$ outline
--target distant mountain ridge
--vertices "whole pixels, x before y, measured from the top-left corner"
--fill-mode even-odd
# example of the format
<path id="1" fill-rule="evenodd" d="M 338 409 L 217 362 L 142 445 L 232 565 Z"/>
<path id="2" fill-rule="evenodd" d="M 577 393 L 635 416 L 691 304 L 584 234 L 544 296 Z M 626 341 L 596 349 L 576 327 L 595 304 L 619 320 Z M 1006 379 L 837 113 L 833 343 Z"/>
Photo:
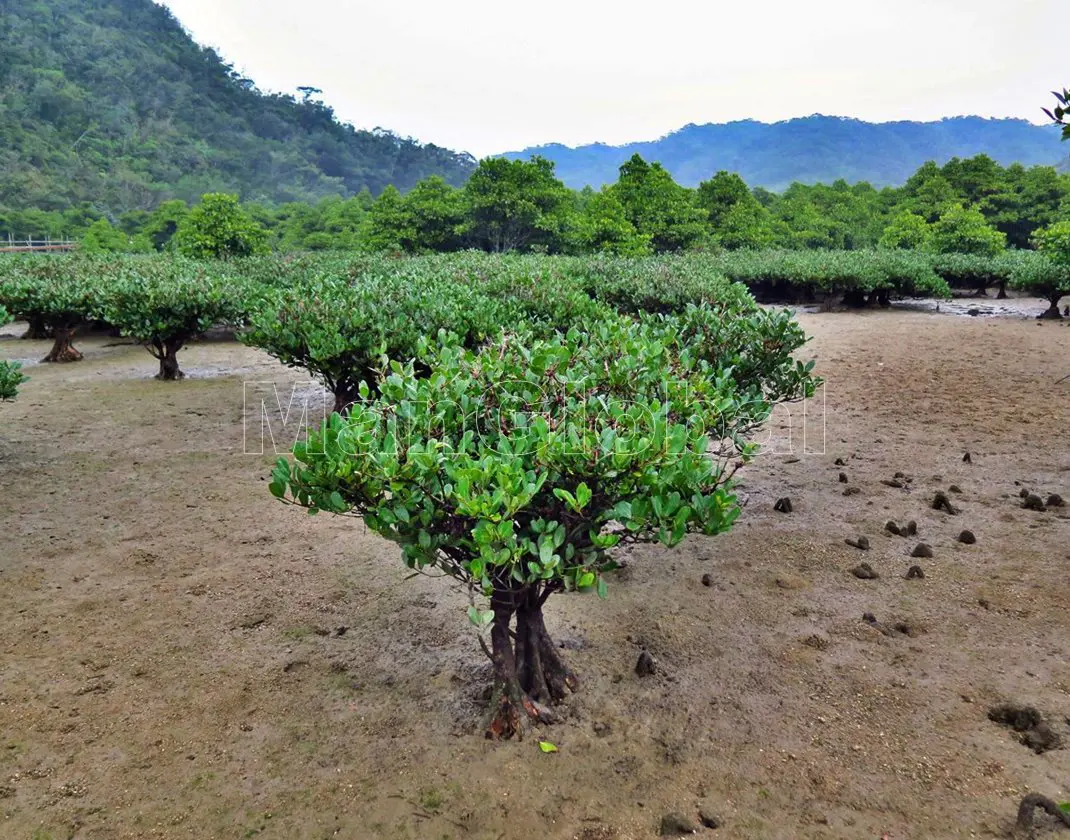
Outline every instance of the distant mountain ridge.
<path id="1" fill-rule="evenodd" d="M 571 187 L 599 186 L 616 181 L 618 167 L 636 152 L 649 161 L 660 161 L 681 185 L 693 187 L 722 169 L 739 173 L 748 184 L 781 191 L 793 182 L 867 181 L 878 187 L 902 185 L 921 164 L 932 159 L 941 165 L 953 157 L 970 157 L 983 152 L 1002 164 L 1057 165 L 1066 162 L 1068 147 L 1060 144 L 1060 132 L 1056 126 L 1040 126 L 1015 118 L 952 117 L 935 122 L 904 121 L 875 123 L 844 117 L 816 115 L 773 123 L 745 120 L 719 124 L 690 124 L 659 139 L 616 146 L 593 144 L 573 148 L 555 143 L 503 154 L 512 160 L 538 154 L 555 162 L 557 175 Z"/>
<path id="2" fill-rule="evenodd" d="M 62 210 L 87 204 L 110 215 L 149 210 L 168 198 L 192 200 L 209 191 L 237 192 L 246 200 L 270 202 L 309 201 L 395 186 L 404 191 L 430 175 L 439 175 L 452 185 L 462 185 L 476 166 L 473 157 L 382 131 L 361 131 L 336 119 L 331 109 L 313 99 L 261 92 L 213 50 L 197 45 L 168 9 L 149 0 L 0 0 L 0 208 Z"/>

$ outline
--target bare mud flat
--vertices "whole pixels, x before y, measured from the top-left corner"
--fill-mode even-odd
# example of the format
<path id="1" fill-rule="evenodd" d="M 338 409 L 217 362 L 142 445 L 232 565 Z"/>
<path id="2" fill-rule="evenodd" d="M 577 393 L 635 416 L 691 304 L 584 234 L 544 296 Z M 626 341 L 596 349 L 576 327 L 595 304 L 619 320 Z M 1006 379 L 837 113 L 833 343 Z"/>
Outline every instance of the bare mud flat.
<path id="1" fill-rule="evenodd" d="M 16 840 L 143 838 L 428 838 L 432 840 L 638 840 L 657 836 L 663 815 L 676 811 L 698 825 L 700 809 L 721 824 L 698 835 L 734 839 L 1007 837 L 1019 799 L 1030 790 L 1070 800 L 1070 748 L 1035 750 L 987 715 L 999 703 L 1033 705 L 1067 745 L 1070 720 L 1070 507 L 1024 510 L 1020 489 L 1070 497 L 1070 380 L 1070 326 L 1021 318 L 962 318 L 894 311 L 800 315 L 827 386 L 816 401 L 776 413 L 766 451 L 743 474 L 744 514 L 728 536 L 634 550 L 605 602 L 574 596 L 551 600 L 547 620 L 584 684 L 564 707 L 564 722 L 543 732 L 560 750 L 543 755 L 534 741 L 494 744 L 480 737 L 489 670 L 464 618 L 465 599 L 439 580 L 407 580 L 396 549 L 349 520 L 290 510 L 271 499 L 264 480 L 275 453 L 242 400 L 288 399 L 292 383 L 322 411 L 308 378 L 234 342 L 204 342 L 181 352 L 186 382 L 155 383 L 155 362 L 144 350 L 93 337 L 78 343 L 86 361 L 68 366 L 33 365 L 18 402 L 0 405 L 0 837 Z M 0 336 L 0 358 L 40 359 L 48 345 L 17 340 L 10 326 Z M 633 668 L 643 648 L 657 659 L 657 673 L 641 679 Z M 887 520 L 917 522 L 914 538 L 887 534 Z M 931 508 L 936 491 L 946 492 L 956 515 Z M 880 576 L 862 580 L 850 573 L 862 560 Z M 919 541 L 931 546 L 932 558 L 909 557 Z M 785 495 L 794 503 L 790 515 L 772 509 Z M 864 553 L 843 541 L 861 536 L 871 544 Z M 965 528 L 977 535 L 975 545 L 956 541 Z M 925 578 L 904 578 L 915 563 Z"/>
<path id="2" fill-rule="evenodd" d="M 910 298 L 893 301 L 890 307 L 897 311 L 939 313 L 949 315 L 976 317 L 1010 317 L 1019 319 L 1038 316 L 1050 307 L 1048 301 L 1017 293 L 1011 290 L 1006 298 L 998 298 L 994 291 L 985 295 L 956 293 L 951 300 L 936 298 Z M 792 308 L 807 314 L 818 314 L 824 311 L 820 304 L 809 304 L 804 306 Z"/>
<path id="3" fill-rule="evenodd" d="M 1007 317 L 1022 318 L 1035 317 L 1046 311 L 1050 305 L 1048 301 L 1010 291 L 1006 298 L 998 298 L 994 291 L 987 295 L 957 295 L 950 300 L 932 298 L 912 299 L 896 302 L 892 305 L 898 309 L 908 311 L 939 312 L 945 314 L 975 317 Z"/>

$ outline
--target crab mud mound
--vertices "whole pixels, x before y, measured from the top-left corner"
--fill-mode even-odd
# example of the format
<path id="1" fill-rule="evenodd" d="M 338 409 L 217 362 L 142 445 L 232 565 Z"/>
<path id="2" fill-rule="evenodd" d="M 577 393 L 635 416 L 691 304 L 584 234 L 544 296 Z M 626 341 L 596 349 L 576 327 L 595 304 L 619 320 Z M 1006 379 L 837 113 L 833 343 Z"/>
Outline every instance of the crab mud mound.
<path id="1" fill-rule="evenodd" d="M 956 318 L 893 310 L 801 315 L 827 386 L 810 405 L 777 410 L 763 455 L 744 474 L 744 514 L 728 536 L 632 550 L 606 601 L 572 596 L 552 599 L 546 624 L 585 687 L 556 709 L 560 722 L 535 733 L 559 749 L 543 754 L 534 739 L 494 744 L 481 736 L 494 674 L 466 625 L 464 595 L 435 580 L 409 580 L 395 549 L 349 519 L 307 515 L 274 502 L 264 480 L 274 455 L 270 436 L 261 451 L 259 406 L 295 386 L 317 412 L 324 397 L 307 379 L 234 342 L 196 343 L 182 350 L 183 383 L 155 382 L 156 362 L 142 349 L 87 335 L 79 365 L 33 365 L 17 402 L 0 405 L 0 836 L 7 838 L 311 838 L 642 840 L 677 820 L 730 839 L 1008 837 L 1022 796 L 1038 791 L 1060 803 L 1070 798 L 1070 749 L 1031 749 L 1016 728 L 988 719 L 996 706 L 1031 707 L 1062 738 L 1070 715 L 1070 508 L 1024 509 L 1020 492 L 1070 497 L 1070 380 L 1070 326 L 1021 318 Z M 51 343 L 18 340 L 23 324 L 0 334 L 0 358 L 41 359 Z M 292 442 L 296 421 L 272 428 L 280 451 Z M 956 515 L 931 508 L 937 491 L 949 496 Z M 849 573 L 861 558 L 879 574 L 864 580 Z M 912 521 L 917 534 L 896 536 L 884 524 Z M 657 664 L 640 677 L 634 667 L 644 650 Z M 782 496 L 793 501 L 790 515 L 772 510 Z M 843 541 L 867 537 L 864 555 Z M 908 556 L 923 541 L 933 557 Z"/>

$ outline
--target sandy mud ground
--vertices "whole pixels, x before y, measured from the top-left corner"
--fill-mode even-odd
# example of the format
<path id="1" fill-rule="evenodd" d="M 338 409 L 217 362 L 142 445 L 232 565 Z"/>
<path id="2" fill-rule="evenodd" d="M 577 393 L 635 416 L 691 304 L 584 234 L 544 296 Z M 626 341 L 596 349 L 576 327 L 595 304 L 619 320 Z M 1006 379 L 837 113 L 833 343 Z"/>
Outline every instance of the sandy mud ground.
<path id="1" fill-rule="evenodd" d="M 663 816 L 674 811 L 697 823 L 700 810 L 722 824 L 699 835 L 734 839 L 1007 837 L 1019 797 L 1031 790 L 1070 800 L 1070 748 L 1037 753 L 987 714 L 997 703 L 1029 704 L 1070 744 L 1070 509 L 1023 510 L 1020 488 L 1070 497 L 1070 380 L 1070 326 L 1016 317 L 982 318 L 890 311 L 801 315 L 827 386 L 804 418 L 799 406 L 777 413 L 768 449 L 744 474 L 745 512 L 731 535 L 690 539 L 675 551 L 653 546 L 632 551 L 606 602 L 571 596 L 551 600 L 547 620 L 585 685 L 566 705 L 566 721 L 545 731 L 560 752 L 542 755 L 533 742 L 494 744 L 481 738 L 482 705 L 490 673 L 464 618 L 465 600 L 441 581 L 408 580 L 395 550 L 354 522 L 285 508 L 266 492 L 271 440 L 260 455 L 260 421 L 243 413 L 243 382 L 275 382 L 287 401 L 293 383 L 319 407 L 307 378 L 233 342 L 209 341 L 183 350 L 184 383 L 154 382 L 155 362 L 144 350 L 95 336 L 78 342 L 86 361 L 68 366 L 33 365 L 18 402 L 0 405 L 0 837 L 18 840 L 133 838 L 428 838 L 432 840 L 637 840 L 656 836 Z M 0 338 L 0 358 L 38 359 L 48 345 L 17 340 L 11 325 Z M 644 647 L 659 663 L 656 675 L 640 679 L 632 669 Z M 917 520 L 916 538 L 886 534 L 888 520 Z M 956 516 L 931 509 L 931 499 L 951 487 Z M 867 561 L 880 577 L 859 580 L 849 570 Z M 918 541 L 931 545 L 933 558 L 908 557 Z M 862 534 L 871 542 L 865 553 L 843 542 Z M 791 515 L 772 509 L 783 495 L 794 502 Z M 974 546 L 955 541 L 963 528 L 975 532 Z M 926 577 L 904 579 L 914 563 Z"/>

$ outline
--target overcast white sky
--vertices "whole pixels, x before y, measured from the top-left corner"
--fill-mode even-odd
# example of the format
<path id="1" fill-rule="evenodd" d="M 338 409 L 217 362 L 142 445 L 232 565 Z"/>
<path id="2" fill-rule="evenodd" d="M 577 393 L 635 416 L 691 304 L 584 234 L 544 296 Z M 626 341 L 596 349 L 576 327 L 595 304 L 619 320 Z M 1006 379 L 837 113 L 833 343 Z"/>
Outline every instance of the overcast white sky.
<path id="1" fill-rule="evenodd" d="M 1070 29 L 1069 0 L 671 0 L 639 4 L 625 0 L 544 0 L 520 3 L 507 0 L 302 0 L 165 0 L 174 13 L 199 42 L 210 45 L 265 90 L 293 92 L 298 85 L 315 85 L 341 118 L 361 128 L 385 127 L 402 134 L 481 156 L 547 142 L 575 145 L 599 141 L 615 144 L 654 138 L 686 124 L 752 118 L 769 121 L 820 113 L 873 120 L 930 119 L 967 113 L 988 116 L 1018 116 L 1039 122 L 1052 90 L 1070 84 L 1065 35 Z"/>

